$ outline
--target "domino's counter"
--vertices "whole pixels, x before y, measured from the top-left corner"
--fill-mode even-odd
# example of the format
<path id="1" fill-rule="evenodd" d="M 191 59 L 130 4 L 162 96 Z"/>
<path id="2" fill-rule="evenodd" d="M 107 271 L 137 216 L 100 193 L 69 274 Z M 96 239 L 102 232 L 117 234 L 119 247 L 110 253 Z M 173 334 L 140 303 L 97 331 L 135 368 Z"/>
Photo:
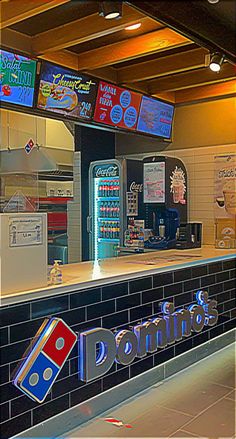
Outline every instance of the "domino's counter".
<path id="1" fill-rule="evenodd" d="M 156 381 L 161 381 L 211 353 L 213 348 L 217 350 L 232 342 L 232 330 L 235 325 L 235 280 L 236 276 L 235 263 L 235 252 L 207 247 L 200 249 L 178 251 L 172 250 L 138 255 L 134 255 L 96 262 L 90 262 L 74 264 L 63 267 L 63 284 L 30 291 L 20 292 L 2 297 L 1 318 L 1 416 L 1 439 L 19 435 L 23 437 L 48 437 L 53 417 L 60 414 L 60 426 L 72 427 L 63 416 L 75 419 L 77 423 L 99 413 L 93 404 L 93 397 L 100 395 L 104 400 L 98 404 L 104 410 L 106 394 L 110 394 L 109 403 L 122 401 L 108 392 L 125 383 L 127 392 L 120 392 L 127 397 L 133 393 L 127 393 L 134 377 L 138 380 L 142 376 L 142 385 L 150 382 L 147 374 L 154 373 Z M 163 317 L 160 303 L 164 301 L 173 304 L 175 309 L 186 308 L 196 303 L 196 293 L 199 289 L 206 290 L 209 300 L 217 302 L 216 308 L 218 313 L 217 321 L 212 325 L 206 323 L 199 332 L 193 331 L 188 335 L 146 354 L 141 358 L 136 356 L 130 364 L 118 364 L 115 360 L 110 369 L 101 376 L 88 382 L 83 381 L 78 374 L 78 343 L 74 346 L 42 404 L 31 399 L 12 383 L 13 378 L 29 354 L 25 352 L 46 318 L 58 317 L 76 334 L 95 328 L 103 328 L 113 332 L 127 330 L 148 320 Z M 142 389 L 141 384 L 136 383 L 136 388 Z M 181 361 L 176 362 L 181 354 Z"/>

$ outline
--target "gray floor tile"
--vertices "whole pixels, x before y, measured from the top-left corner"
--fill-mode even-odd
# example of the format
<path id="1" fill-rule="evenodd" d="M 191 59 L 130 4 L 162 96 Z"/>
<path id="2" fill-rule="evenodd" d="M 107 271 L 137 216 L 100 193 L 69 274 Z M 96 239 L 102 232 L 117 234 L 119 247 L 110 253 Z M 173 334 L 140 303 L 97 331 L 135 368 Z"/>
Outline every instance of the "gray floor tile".
<path id="1" fill-rule="evenodd" d="M 233 399 L 231 400 L 236 401 L 236 390 L 233 390 L 233 391 L 229 393 L 226 397 L 228 399 Z"/>
<path id="2" fill-rule="evenodd" d="M 234 394 L 233 390 L 235 367 L 235 347 L 232 345 L 163 382 L 149 388 L 116 407 L 104 413 L 100 416 L 83 425 L 67 435 L 67 439 L 87 437 L 153 437 L 157 438 L 164 437 L 232 438 L 235 432 L 234 411 Z M 131 424 L 133 428 L 117 427 L 104 421 L 104 417 L 112 417 L 123 421 L 123 423 Z"/>
<path id="3" fill-rule="evenodd" d="M 171 435 L 170 438 L 185 438 L 200 437 L 186 432 L 182 430 L 178 430 L 178 431 Z"/>
<path id="4" fill-rule="evenodd" d="M 191 383 L 191 376 L 185 381 L 185 386 L 180 389 L 179 386 L 174 385 L 172 389 L 165 391 L 165 386 L 163 386 L 163 390 L 160 389 L 156 396 L 156 404 L 161 406 L 180 411 L 186 414 L 193 416 L 197 415 L 204 410 L 223 397 L 229 394 L 230 389 L 226 387 L 213 383 L 203 382 L 199 384 Z"/>
<path id="5" fill-rule="evenodd" d="M 222 400 L 213 405 L 192 421 L 188 424 L 183 427 L 184 431 L 195 434 L 199 436 L 205 436 L 211 438 L 227 438 L 232 437 L 235 433 L 235 406 L 234 401 L 224 398 Z"/>

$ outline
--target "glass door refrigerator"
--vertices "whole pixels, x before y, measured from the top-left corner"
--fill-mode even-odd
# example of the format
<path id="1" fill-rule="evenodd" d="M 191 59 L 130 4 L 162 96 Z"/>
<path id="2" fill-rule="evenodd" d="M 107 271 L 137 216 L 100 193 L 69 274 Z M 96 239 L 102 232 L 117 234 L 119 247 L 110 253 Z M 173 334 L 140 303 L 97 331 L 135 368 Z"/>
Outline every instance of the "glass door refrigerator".
<path id="1" fill-rule="evenodd" d="M 89 186 L 90 202 L 88 222 L 89 240 L 89 255 L 91 260 L 95 260 L 117 256 L 117 251 L 123 236 L 123 207 L 124 203 L 123 196 L 123 180 L 122 163 L 117 160 L 107 160 L 103 161 L 92 162 L 89 171 Z"/>

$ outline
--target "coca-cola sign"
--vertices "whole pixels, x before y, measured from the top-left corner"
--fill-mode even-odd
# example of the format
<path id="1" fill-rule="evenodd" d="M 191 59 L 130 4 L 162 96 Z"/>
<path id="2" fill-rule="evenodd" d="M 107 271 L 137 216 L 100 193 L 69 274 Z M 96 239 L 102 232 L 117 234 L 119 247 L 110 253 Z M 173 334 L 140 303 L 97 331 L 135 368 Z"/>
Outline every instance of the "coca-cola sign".
<path id="1" fill-rule="evenodd" d="M 143 190 L 143 184 L 139 184 L 134 181 L 130 184 L 130 192 L 137 192 L 141 193 Z"/>
<path id="2" fill-rule="evenodd" d="M 95 177 L 114 177 L 119 175 L 119 171 L 117 166 L 115 165 L 110 165 L 110 166 L 105 168 L 101 167 L 96 168 L 95 173 Z"/>

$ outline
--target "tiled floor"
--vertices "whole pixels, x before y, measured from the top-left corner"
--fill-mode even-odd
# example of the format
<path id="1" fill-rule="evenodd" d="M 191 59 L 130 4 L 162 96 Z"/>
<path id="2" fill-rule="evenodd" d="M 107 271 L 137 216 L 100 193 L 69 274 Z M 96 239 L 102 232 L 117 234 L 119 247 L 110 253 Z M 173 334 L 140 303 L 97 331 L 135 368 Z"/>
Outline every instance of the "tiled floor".
<path id="1" fill-rule="evenodd" d="M 144 392 L 85 424 L 67 435 L 65 439 L 88 437 L 151 437 L 156 438 L 167 437 L 184 438 L 188 437 L 215 438 L 235 438 L 235 344 L 224 349 L 195 365 L 176 375 L 164 383 L 153 386 Z M 130 424 L 133 428 L 119 427 L 105 422 L 103 418 L 112 418 L 120 420 L 125 424 Z"/>

